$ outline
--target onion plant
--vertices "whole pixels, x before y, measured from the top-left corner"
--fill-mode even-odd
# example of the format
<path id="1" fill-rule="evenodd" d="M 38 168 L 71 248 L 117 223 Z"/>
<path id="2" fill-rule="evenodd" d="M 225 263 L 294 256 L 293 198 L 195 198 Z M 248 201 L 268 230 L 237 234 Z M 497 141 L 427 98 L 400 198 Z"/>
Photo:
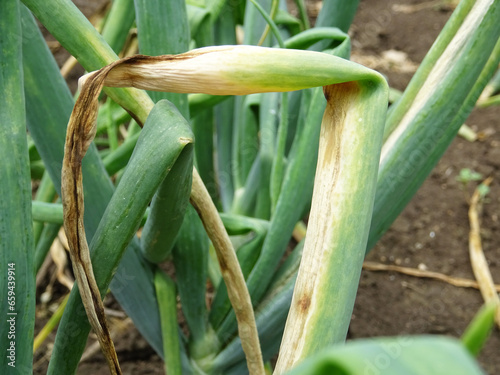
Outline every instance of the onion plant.
<path id="1" fill-rule="evenodd" d="M 48 368 L 48 374 L 75 374 L 91 328 L 96 333 L 111 373 L 122 373 L 107 324 L 102 300 L 109 290 L 153 349 L 164 359 L 167 374 L 265 374 L 265 364 L 277 355 L 275 374 L 483 374 L 472 356 L 478 354 L 491 328 L 495 306 L 481 311 L 461 341 L 437 336 L 401 337 L 345 342 L 364 257 L 396 218 L 443 154 L 497 68 L 500 60 L 500 0 L 462 0 L 419 68 L 402 97 L 388 109 L 388 87 L 383 75 L 350 61 L 350 41 L 347 33 L 359 1 L 326 0 L 314 28 L 310 28 L 303 1 L 296 0 L 299 16 L 291 16 L 284 2 L 273 0 L 248 1 L 114 0 L 100 35 L 70 0 L 2 0 L 0 47 L 2 53 L 0 83 L 5 96 L 0 112 L 2 163 L 0 241 L 3 271 L 0 279 L 2 319 L 15 321 L 0 336 L 1 360 L 2 373 L 31 373 L 35 298 L 34 278 L 63 223 L 76 281 L 63 311 Z M 89 73 L 82 77 L 76 101 L 72 96 L 40 32 L 34 15 Z M 134 24 L 137 29 L 139 53 L 119 59 Z M 30 196 L 29 167 L 43 176 L 35 199 Z M 291 234 L 308 214 L 306 239 L 296 244 Z M 175 277 L 162 271 L 163 262 L 174 264 Z M 177 323 L 177 297 L 185 319 Z M 207 285 L 216 291 L 207 307 Z"/>

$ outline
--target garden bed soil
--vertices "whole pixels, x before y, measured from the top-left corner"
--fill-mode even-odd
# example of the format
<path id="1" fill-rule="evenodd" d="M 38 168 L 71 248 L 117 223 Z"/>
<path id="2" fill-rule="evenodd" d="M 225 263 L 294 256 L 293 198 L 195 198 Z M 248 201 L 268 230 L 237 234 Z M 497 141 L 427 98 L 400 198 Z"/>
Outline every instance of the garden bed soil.
<path id="1" fill-rule="evenodd" d="M 473 143 L 457 137 L 426 181 L 400 216 L 366 259 L 377 262 L 431 270 L 458 277 L 474 279 L 469 258 L 468 242 L 469 234 L 468 205 L 467 200 L 477 183 L 472 182 L 466 189 L 455 179 L 463 168 L 469 168 L 484 175 L 493 177 L 493 184 L 484 206 L 481 229 L 483 249 L 495 282 L 500 284 L 500 130 L 500 107 L 474 110 L 466 123 L 479 133 L 480 140 Z M 440 281 L 412 277 L 392 272 L 379 272 L 363 271 L 349 333 L 349 339 L 380 336 L 408 334 L 441 334 L 459 338 L 483 302 L 480 292 L 476 290 L 456 287 Z M 390 86 L 403 91 L 412 76 L 411 67 L 421 61 L 451 14 L 451 9 L 443 1 L 441 6 L 429 7 L 409 13 L 403 13 L 394 5 L 417 5 L 430 2 L 394 0 L 367 0 L 361 2 L 353 27 L 353 55 L 373 56 L 379 71 L 387 75 Z M 496 328 L 479 357 L 479 361 L 487 373 L 492 375 L 500 373 L 500 330 Z M 407 53 L 408 60 L 391 68 L 378 60 L 388 49 Z"/>
<path id="2" fill-rule="evenodd" d="M 466 123 L 480 134 L 480 140 L 473 143 L 457 137 L 425 183 L 391 228 L 368 256 L 369 261 L 441 272 L 448 275 L 473 279 L 468 252 L 468 236 L 469 230 L 467 197 L 477 183 L 472 183 L 466 192 L 456 178 L 462 168 L 469 168 L 494 179 L 484 208 L 481 232 L 484 250 L 495 281 L 500 283 L 500 144 L 500 107 L 485 109 L 475 109 Z M 459 337 L 483 303 L 479 290 L 456 287 L 443 282 L 409 276 L 394 272 L 376 272 L 363 270 L 348 339 L 409 334 L 437 334 Z M 363 0 L 351 30 L 353 46 L 353 58 L 386 74 L 390 86 L 403 91 L 413 74 L 413 70 L 421 61 L 451 14 L 451 7 L 444 2 L 430 7 L 428 1 L 396 0 Z M 163 365 L 160 359 L 132 326 L 115 340 L 123 374 L 163 374 Z M 492 375 L 500 373 L 500 331 L 496 328 L 479 357 L 479 361 L 487 373 Z M 109 374 L 102 354 L 98 353 L 80 365 L 79 374 Z M 47 360 L 41 353 L 36 356 L 36 374 L 46 373 Z M 99 2 L 81 2 L 87 15 L 95 11 Z M 407 14 L 399 5 L 418 5 Z M 57 59 L 62 63 L 65 54 L 60 54 Z M 37 323 L 37 331 L 42 327 L 42 320 Z M 391 50 L 402 52 L 407 55 L 394 54 Z"/>

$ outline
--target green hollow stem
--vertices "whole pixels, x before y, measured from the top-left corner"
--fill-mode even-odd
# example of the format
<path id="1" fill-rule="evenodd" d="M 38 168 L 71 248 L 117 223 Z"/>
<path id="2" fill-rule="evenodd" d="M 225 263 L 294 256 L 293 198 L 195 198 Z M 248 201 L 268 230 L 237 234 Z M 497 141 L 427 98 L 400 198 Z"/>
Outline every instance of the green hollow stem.
<path id="1" fill-rule="evenodd" d="M 96 134 L 100 134 L 104 132 L 109 128 L 111 124 L 121 125 L 130 120 L 130 115 L 121 107 L 111 100 L 107 100 L 101 107 L 101 110 L 98 115 L 97 122 L 97 127 Z"/>
<path id="2" fill-rule="evenodd" d="M 264 9 L 258 2 L 254 0 L 249 0 L 257 9 L 265 20 L 267 24 L 261 37 L 256 45 L 262 45 L 267 37 L 270 30 L 272 30 L 273 34 L 281 48 L 284 48 L 284 43 L 278 28 L 273 20 L 275 17 L 278 10 L 279 5 L 279 1 L 275 0 L 272 1 L 270 14 L 268 14 Z"/>
<path id="3" fill-rule="evenodd" d="M 193 164 L 193 147 L 186 147 L 179 156 L 172 168 L 167 175 L 155 195 L 150 206 L 150 212 L 143 228 L 141 237 L 142 251 L 143 256 L 152 263 L 159 263 L 163 261 L 170 255 L 183 221 L 184 215 L 188 206 L 191 188 L 191 184 Z"/>
<path id="4" fill-rule="evenodd" d="M 288 128 L 288 93 L 283 93 L 281 97 L 280 116 L 280 120 L 277 137 L 277 141 L 276 154 L 273 163 L 271 173 L 270 191 L 272 212 L 274 210 L 278 202 L 284 175 L 286 154 L 285 156 Z"/>
<path id="5" fill-rule="evenodd" d="M 8 93 L 0 103 L 0 171 L 2 178 L 0 186 L 0 263 L 3 269 L 0 275 L 0 290 L 2 294 L 0 308 L 2 318 L 0 346 L 1 351 L 0 366 L 4 374 L 33 373 L 33 345 L 35 314 L 35 284 L 33 227 L 31 211 L 31 189 L 29 155 L 27 136 L 24 92 L 23 88 L 22 49 L 23 31 L 21 27 L 20 6 L 19 1 L 0 1 L 0 53 L 1 57 L 0 86 L 1 93 Z"/>
<path id="6" fill-rule="evenodd" d="M 115 61 L 118 57 L 104 39 L 71 1 L 67 0 L 57 0 L 49 2 L 38 0 L 26 0 L 22 1 L 68 52 L 72 54 L 87 71 L 96 70 Z M 153 103 L 145 93 L 131 88 L 125 89 L 105 89 L 106 93 L 116 102 L 126 109 L 140 123 L 144 123 Z"/>
<path id="7" fill-rule="evenodd" d="M 60 321 L 64 312 L 67 302 L 69 298 L 69 294 L 67 294 L 57 308 L 57 309 L 52 315 L 48 321 L 40 331 L 34 339 L 33 352 L 35 352 L 43 343 L 56 328 Z"/>
<path id="8" fill-rule="evenodd" d="M 215 169 L 214 156 L 214 128 L 215 128 L 213 107 L 209 107 L 192 114 L 191 119 L 191 125 L 196 139 L 195 152 L 195 165 L 214 202 L 219 209 L 221 206 Z M 212 22 L 209 16 L 201 19 L 198 25 L 196 34 L 193 38 L 197 47 L 202 47 L 209 46 L 214 44 L 214 35 Z"/>
<path id="9" fill-rule="evenodd" d="M 195 153 L 196 167 L 199 172 L 201 177 L 217 207 L 220 207 L 219 201 L 220 202 L 213 157 L 214 153 L 213 136 L 215 126 L 214 122 L 213 109 L 208 109 L 198 112 L 191 120 L 191 124 L 196 140 Z"/>
<path id="10" fill-rule="evenodd" d="M 307 30 L 296 35 L 284 41 L 285 48 L 294 49 L 306 49 L 314 44 L 319 41 L 327 39 L 340 43 L 349 38 L 349 36 L 341 30 L 337 28 L 331 27 L 315 27 L 315 28 Z"/>
<path id="11" fill-rule="evenodd" d="M 232 142 L 234 129 L 233 125 L 236 119 L 234 116 L 235 106 L 235 98 L 231 97 L 226 101 L 218 105 L 214 108 L 214 117 L 216 125 L 216 159 L 218 183 L 218 188 L 222 206 L 224 211 L 228 211 L 232 203 L 234 194 L 233 177 L 233 160 L 231 156 L 233 151 L 233 144 Z M 223 10 L 231 15 L 228 17 L 221 17 L 216 20 L 214 27 L 214 36 L 215 44 L 221 45 L 236 44 L 236 29 L 235 20 L 233 16 L 234 9 L 227 1 Z"/>
<path id="12" fill-rule="evenodd" d="M 483 305 L 474 317 L 467 327 L 461 338 L 461 340 L 466 349 L 474 356 L 478 355 L 489 337 L 495 324 L 495 315 L 498 308 L 498 304 L 494 302 L 490 302 L 490 303 Z"/>
<path id="13" fill-rule="evenodd" d="M 483 108 L 491 106 L 496 106 L 500 105 L 500 95 L 494 95 L 477 103 L 478 107 Z"/>
<path id="14" fill-rule="evenodd" d="M 141 239 L 142 252 L 146 259 L 155 263 L 162 261 L 170 255 L 178 232 L 182 224 L 184 215 L 188 204 L 191 187 L 191 172 L 193 164 L 193 152 L 192 147 L 188 147 L 179 158 L 171 171 L 159 187 L 151 204 L 151 213 L 146 222 Z M 138 30 L 139 48 L 141 53 L 149 55 L 176 54 L 186 52 L 189 48 L 190 33 L 186 5 L 184 1 L 178 0 L 168 2 L 156 0 L 151 1 L 135 0 L 135 7 Z M 147 92 L 155 102 L 162 99 L 166 99 L 172 102 L 186 119 L 190 118 L 187 94 L 183 94 L 151 91 Z M 165 24 L 175 25 L 177 26 L 169 29 L 165 28 Z"/>
<path id="15" fill-rule="evenodd" d="M 310 27 L 309 19 L 307 13 L 307 11 L 304 0 L 294 0 L 299 12 L 300 20 L 302 24 L 303 29 L 309 29 Z"/>
<path id="16" fill-rule="evenodd" d="M 46 223 L 42 231 L 38 242 L 35 249 L 34 263 L 35 265 L 35 273 L 38 273 L 50 249 L 50 248 L 60 229 L 62 224 Z M 60 219 L 62 222 L 62 206 L 61 204 L 58 210 L 61 216 Z"/>
<path id="17" fill-rule="evenodd" d="M 114 0 L 108 14 L 103 28 L 101 34 L 112 49 L 117 55 L 121 51 L 125 44 L 129 31 L 133 24 L 135 19 L 134 2 L 133 0 Z"/>
<path id="18" fill-rule="evenodd" d="M 252 4 L 252 6 L 245 6 L 244 25 L 245 30 L 243 43 L 250 45 L 258 45 L 263 32 L 268 24 L 257 7 Z M 260 0 L 257 5 L 267 14 L 271 9 L 273 0 Z M 269 46 L 271 42 L 271 38 L 269 36 L 259 45 Z"/>
<path id="19" fill-rule="evenodd" d="M 324 3 L 316 21 L 315 27 L 334 27 L 338 28 L 344 32 L 347 33 L 353 20 L 359 4 L 359 0 L 344 1 L 342 0 L 326 0 Z M 312 50 L 319 51 L 323 51 L 330 45 L 329 41 L 325 40 L 317 43 L 311 47 Z"/>
<path id="20" fill-rule="evenodd" d="M 32 210 L 33 220 L 39 222 L 44 222 L 58 224 L 62 225 L 63 221 L 63 215 L 62 204 L 54 203 L 49 203 L 38 201 L 32 201 Z"/>
<path id="21" fill-rule="evenodd" d="M 154 283 L 159 309 L 159 313 L 161 317 L 161 329 L 163 341 L 165 364 L 165 373 L 170 375 L 182 375 L 182 371 L 179 336 L 177 320 L 177 310 L 176 291 L 175 284 L 169 276 L 159 269 L 155 269 Z"/>
<path id="22" fill-rule="evenodd" d="M 118 137 L 117 130 L 118 130 L 114 123 L 113 124 L 110 120 L 109 125 L 107 129 L 107 133 L 109 145 L 109 149 L 111 152 L 115 150 L 118 146 Z"/>
<path id="23" fill-rule="evenodd" d="M 139 49 L 140 53 L 152 56 L 170 54 L 177 54 L 185 52 L 189 49 L 190 33 L 186 5 L 185 1 L 179 0 L 166 1 L 154 0 L 150 1 L 142 0 L 135 0 L 135 9 L 138 29 Z M 179 110 L 185 118 L 189 118 L 188 98 L 186 94 L 171 93 L 154 91 L 147 92 L 155 102 L 161 99 L 166 99 L 172 102 Z M 168 29 L 164 25 L 177 25 Z"/>
<path id="24" fill-rule="evenodd" d="M 331 374 L 354 375 L 365 374 L 404 375 L 440 375 L 444 373 L 458 375 L 485 375 L 483 371 L 458 341 L 447 337 L 431 336 L 399 336 L 392 338 L 381 338 L 357 340 L 353 342 L 331 348 L 316 356 L 305 361 L 294 369 L 287 373 L 287 375 L 327 375 Z M 385 366 L 385 357 L 390 365 Z M 382 357 L 384 362 L 379 361 Z"/>
<path id="25" fill-rule="evenodd" d="M 460 2 L 459 6 L 457 7 L 441 32 L 439 37 L 435 42 L 412 78 L 402 97 L 397 103 L 390 108 L 387 119 L 384 137 L 385 142 L 391 133 L 392 133 L 411 106 L 417 94 L 421 91 L 426 79 L 432 70 L 434 66 L 453 38 L 473 6 L 475 0 L 466 0 Z"/>
<path id="26" fill-rule="evenodd" d="M 272 168 L 276 155 L 277 133 L 277 127 L 279 112 L 279 105 L 280 93 L 266 93 L 261 96 L 259 116 L 259 124 L 260 140 L 258 158 L 260 162 L 260 172 L 257 186 L 256 197 L 256 203 L 254 209 L 253 216 L 267 220 L 271 217 L 272 205 L 271 180 Z M 245 189 L 254 189 L 253 181 L 247 179 Z"/>
<path id="27" fill-rule="evenodd" d="M 493 105 L 498 105 L 500 102 L 500 69 L 498 69 L 493 77 L 490 81 L 486 86 L 478 99 L 477 106 L 482 108 L 487 107 Z"/>
<path id="28" fill-rule="evenodd" d="M 52 223 L 57 224 L 62 224 L 63 220 L 63 209 L 59 199 L 59 201 L 55 203 L 49 203 L 36 201 L 32 201 L 32 212 L 33 220 L 36 221 Z M 145 212 L 143 219 L 142 218 L 141 226 L 143 226 L 146 220 L 150 213 L 151 209 L 148 207 Z"/>
<path id="29" fill-rule="evenodd" d="M 205 299 L 207 272 L 207 267 L 209 252 L 209 239 L 195 210 L 190 205 L 188 207 L 173 250 L 173 260 L 176 271 L 176 279 L 183 312 L 190 331 L 190 346 L 194 346 L 191 354 L 195 359 L 205 356 L 207 352 L 211 352 L 212 348 L 203 345 L 197 346 L 198 342 L 203 342 L 207 329 L 207 308 Z"/>
<path id="30" fill-rule="evenodd" d="M 499 71 L 498 69 L 496 73 L 490 82 L 489 85 L 493 86 L 495 94 L 496 92 L 497 94 L 500 90 L 500 70 Z"/>
<path id="31" fill-rule="evenodd" d="M 299 362 L 333 344 L 344 342 L 349 324 L 364 256 L 364 250 L 368 236 L 375 192 L 378 162 L 382 140 L 388 91 L 387 85 L 383 79 L 374 74 L 371 81 L 352 82 L 324 87 L 327 105 L 322 123 L 314 190 L 308 228 L 302 257 L 289 315 L 286 324 L 275 373 L 281 375 Z M 363 175 L 363 183 L 358 181 Z"/>
<path id="32" fill-rule="evenodd" d="M 232 177 L 234 188 L 233 205 L 232 210 L 235 212 L 245 212 L 238 209 L 241 205 L 242 191 L 249 187 L 247 181 L 251 169 L 254 165 L 259 151 L 257 114 L 259 113 L 261 98 L 261 94 L 255 94 L 244 97 L 236 97 L 234 100 L 234 120 L 231 120 L 232 130 L 232 139 L 230 143 L 232 144 L 232 159 L 228 162 L 230 169 L 228 177 Z M 227 139 L 229 137 L 223 133 L 218 135 L 223 139 Z"/>
<path id="33" fill-rule="evenodd" d="M 48 173 L 44 173 L 36 194 L 35 200 L 42 202 L 51 202 L 55 199 L 56 195 L 56 191 Z M 34 242 L 36 246 L 41 235 L 44 226 L 43 221 L 34 222 L 33 224 L 33 228 Z M 34 218 L 35 221 L 37 220 Z"/>

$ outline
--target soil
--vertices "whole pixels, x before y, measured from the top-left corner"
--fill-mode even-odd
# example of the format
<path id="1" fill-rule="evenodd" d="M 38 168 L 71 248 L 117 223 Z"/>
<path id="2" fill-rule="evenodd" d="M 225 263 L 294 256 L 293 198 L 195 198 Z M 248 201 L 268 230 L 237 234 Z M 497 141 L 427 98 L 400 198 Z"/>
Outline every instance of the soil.
<path id="1" fill-rule="evenodd" d="M 455 179 L 464 167 L 494 178 L 483 212 L 481 232 L 484 250 L 494 279 L 500 284 L 500 220 L 500 134 L 497 130 L 500 120 L 500 108 L 474 109 L 466 123 L 480 134 L 480 141 L 472 142 L 457 137 L 427 180 L 391 228 L 367 257 L 369 261 L 437 271 L 452 276 L 474 279 L 468 253 L 468 241 L 469 227 L 467 198 L 477 183 L 472 182 L 465 188 Z M 409 276 L 394 272 L 376 272 L 363 270 L 348 339 L 409 334 L 437 334 L 459 337 L 483 303 L 480 291 L 473 289 L 459 288 L 443 282 Z M 408 0 L 362 0 L 351 31 L 353 46 L 353 59 L 376 69 L 386 75 L 392 88 L 404 90 L 413 74 L 413 70 L 420 63 L 452 12 L 449 2 Z M 136 330 L 131 326 L 115 341 L 123 374 L 164 374 L 163 363 Z M 486 372 L 491 375 L 500 373 L 500 331 L 496 328 L 478 359 Z M 88 360 L 81 363 L 78 373 L 96 375 L 109 373 L 101 354 L 97 353 Z M 45 347 L 36 357 L 36 374 L 45 373 L 47 363 Z M 87 5 L 101 2 L 81 2 L 87 16 L 99 7 Z M 400 5 L 425 5 L 406 14 Z M 393 59 L 391 49 L 405 54 Z M 37 332 L 45 319 L 41 319 L 37 325 Z M 60 54 L 58 60 L 62 63 L 65 54 Z"/>
<path id="2" fill-rule="evenodd" d="M 491 272 L 496 282 L 500 283 L 500 237 L 499 230 L 500 188 L 499 184 L 500 154 L 500 134 L 497 130 L 500 123 L 500 108 L 475 109 L 466 123 L 481 135 L 481 141 L 471 142 L 457 137 L 416 195 L 390 229 L 367 257 L 370 261 L 416 268 L 420 267 L 454 276 L 474 279 L 469 259 L 468 246 L 469 227 L 467 198 L 477 184 L 471 183 L 466 190 L 456 179 L 461 169 L 469 168 L 480 173 L 485 177 L 492 176 L 494 181 L 483 212 L 482 231 L 483 249 L 488 260 Z M 459 288 L 439 281 L 417 278 L 396 273 L 363 271 L 349 333 L 349 339 L 368 337 L 408 334 L 439 334 L 459 337 L 483 302 L 480 292 L 473 289 Z M 451 14 L 451 8 L 445 4 L 416 11 L 406 14 L 395 10 L 395 5 L 415 5 L 429 2 L 394 0 L 372 0 L 362 1 L 353 25 L 353 54 L 371 57 L 376 68 L 387 76 L 391 87 L 404 90 L 413 74 L 403 67 L 388 68 L 378 61 L 385 51 L 394 50 L 406 53 L 408 58 L 407 65 L 421 61 Z M 497 327 L 479 357 L 480 362 L 486 372 L 491 375 L 500 373 L 500 332 Z"/>

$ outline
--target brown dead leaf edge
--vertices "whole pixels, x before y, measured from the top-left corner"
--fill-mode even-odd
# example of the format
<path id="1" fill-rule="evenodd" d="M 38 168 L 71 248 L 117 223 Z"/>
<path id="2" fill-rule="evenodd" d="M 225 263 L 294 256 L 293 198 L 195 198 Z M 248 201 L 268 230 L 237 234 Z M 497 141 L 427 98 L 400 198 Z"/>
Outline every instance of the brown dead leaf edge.
<path id="1" fill-rule="evenodd" d="M 482 247 L 480 232 L 480 215 L 482 211 L 482 197 L 478 188 L 476 188 L 471 200 L 469 212 L 470 229 L 469 238 L 469 253 L 473 272 L 478 283 L 480 291 L 485 302 L 486 303 L 493 301 L 497 306 L 495 317 L 496 324 L 500 327 L 500 299 L 497 291 L 485 256 Z M 481 185 L 488 186 L 492 182 L 492 178 L 488 177 Z"/>
<path id="2" fill-rule="evenodd" d="M 112 375 L 122 374 L 115 349 L 109 331 L 104 312 L 104 308 L 100 292 L 95 279 L 92 267 L 89 250 L 85 234 L 83 221 L 84 211 L 82 176 L 81 162 L 96 133 L 96 122 L 98 102 L 97 98 L 102 88 L 105 76 L 114 65 L 110 65 L 90 76 L 85 83 L 71 115 L 67 131 L 62 171 L 62 184 L 61 188 L 64 217 L 64 226 L 70 251 L 70 257 L 84 307 L 90 323 L 98 339 Z"/>
<path id="3" fill-rule="evenodd" d="M 84 208 L 82 174 L 81 166 L 83 157 L 95 136 L 98 104 L 98 98 L 107 77 L 106 85 L 114 87 L 130 86 L 147 89 L 176 92 L 191 92 L 192 87 L 186 87 L 186 83 L 166 78 L 159 87 L 156 79 L 151 80 L 151 75 L 144 66 L 165 62 L 174 63 L 193 58 L 215 50 L 220 51 L 232 49 L 227 47 L 218 47 L 211 50 L 202 50 L 178 55 L 152 56 L 137 55 L 117 61 L 97 71 L 86 76 L 68 124 L 62 172 L 62 199 L 64 215 L 64 226 L 68 241 L 71 260 L 81 296 L 89 321 L 98 339 L 112 374 L 122 374 L 106 320 L 101 295 L 94 276 L 83 223 Z M 235 311 L 250 374 L 264 374 L 264 369 L 251 301 L 233 249 L 229 241 L 215 241 L 220 263 L 226 263 L 231 272 L 223 273 L 231 302 Z M 211 219 L 209 213 L 217 211 L 213 206 L 205 207 L 202 182 L 197 184 L 194 178 L 191 202 L 197 209 L 206 228 L 218 227 L 210 232 L 212 240 L 225 230 L 222 224 Z M 210 94 L 228 94 L 216 91 Z M 141 121 L 130 113 L 140 125 Z M 238 91 L 231 94 L 245 94 Z M 237 267 L 240 272 L 233 272 Z M 114 68 L 113 74 L 108 76 Z"/>

